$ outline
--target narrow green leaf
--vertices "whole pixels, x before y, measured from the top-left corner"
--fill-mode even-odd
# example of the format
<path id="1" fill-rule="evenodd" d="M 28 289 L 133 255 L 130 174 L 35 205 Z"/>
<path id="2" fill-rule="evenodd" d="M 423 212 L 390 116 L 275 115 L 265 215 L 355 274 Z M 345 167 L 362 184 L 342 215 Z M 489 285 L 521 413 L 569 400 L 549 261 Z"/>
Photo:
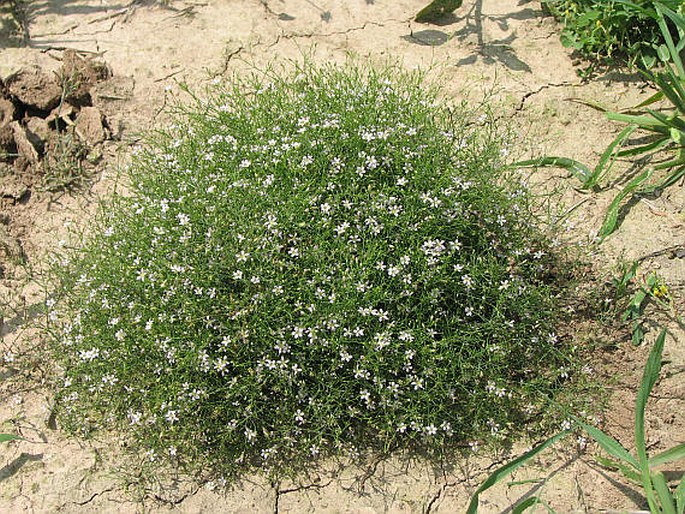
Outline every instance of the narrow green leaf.
<path id="1" fill-rule="evenodd" d="M 512 509 L 511 514 L 523 514 L 525 510 L 529 509 L 529 508 L 540 504 L 539 498 L 535 496 L 526 499 L 518 504 Z"/>
<path id="2" fill-rule="evenodd" d="M 664 476 L 662 472 L 655 472 L 650 475 L 658 498 L 661 505 L 663 514 L 676 514 L 676 508 L 673 497 Z"/>
<path id="3" fill-rule="evenodd" d="M 676 502 L 676 508 L 677 514 L 685 514 L 685 477 L 682 477 L 680 482 L 676 488 L 673 495 Z"/>
<path id="4" fill-rule="evenodd" d="M 636 130 L 637 126 L 633 125 L 629 125 L 623 129 L 604 151 L 598 164 L 590 175 L 583 183 L 583 188 L 590 189 L 598 184 L 603 177 L 609 173 L 616 159 L 617 155 L 616 149 L 621 146 L 626 139 Z"/>
<path id="5" fill-rule="evenodd" d="M 512 168 L 539 167 L 555 167 L 565 169 L 571 173 L 584 183 L 592 173 L 588 167 L 580 162 L 569 158 L 549 156 L 536 159 L 515 162 L 507 167 Z"/>
<path id="6" fill-rule="evenodd" d="M 634 469 L 622 463 L 600 456 L 596 456 L 595 459 L 599 464 L 608 469 L 621 472 L 626 478 L 638 484 L 641 484 L 641 475 Z"/>
<path id="7" fill-rule="evenodd" d="M 476 491 L 472 497 L 467 510 L 465 514 L 476 514 L 478 509 L 479 501 L 479 495 L 494 485 L 501 481 L 517 469 L 528 462 L 545 449 L 568 435 L 570 431 L 563 431 L 550 438 L 531 450 L 525 453 L 517 458 L 494 471 L 483 483 Z"/>
<path id="8" fill-rule="evenodd" d="M 658 184 L 656 189 L 663 189 L 673 184 L 682 178 L 685 174 L 685 166 L 675 170 L 661 182 Z"/>
<path id="9" fill-rule="evenodd" d="M 658 149 L 670 143 L 670 137 L 661 136 L 657 136 L 655 140 L 647 144 L 632 148 L 624 150 L 618 153 L 618 157 L 623 157 L 634 156 L 650 152 Z"/>
<path id="10" fill-rule="evenodd" d="M 622 110 L 621 113 L 625 114 L 629 114 L 633 112 L 641 112 L 641 109 L 657 102 L 661 100 L 664 96 L 663 92 L 659 91 L 649 97 L 645 100 L 629 109 Z"/>
<path id="11" fill-rule="evenodd" d="M 653 388 L 658 378 L 661 367 L 661 357 L 665 341 L 666 331 L 664 328 L 657 338 L 647 360 L 637 397 L 635 411 L 635 445 L 642 477 L 643 487 L 645 491 L 648 502 L 652 510 L 656 510 L 656 498 L 654 495 L 652 479 L 650 472 L 646 449 L 645 434 L 645 411 L 647 402 Z"/>
<path id="12" fill-rule="evenodd" d="M 681 28 L 685 25 L 685 19 L 664 5 L 659 3 L 655 3 L 655 7 L 659 16 L 657 17 L 657 21 L 660 27 L 662 34 L 670 52 L 670 59 L 676 67 L 679 76 L 685 79 L 685 69 L 677 49 L 665 20 L 664 15 L 668 16 L 675 24 Z"/>
<path id="13" fill-rule="evenodd" d="M 685 104 L 679 94 L 679 91 L 677 87 L 678 79 L 672 80 L 673 74 L 671 70 L 671 77 L 667 74 L 659 74 L 654 77 L 654 79 L 660 90 L 664 94 L 674 107 L 675 107 L 681 112 L 685 112 Z"/>
<path id="14" fill-rule="evenodd" d="M 626 186 L 614 199 L 610 205 L 601 228 L 600 229 L 598 235 L 601 241 L 602 240 L 615 231 L 618 220 L 618 215 L 621 203 L 626 197 L 634 191 L 646 180 L 651 176 L 651 170 L 647 170 L 630 181 Z"/>
<path id="15" fill-rule="evenodd" d="M 590 437 L 594 440 L 611 456 L 634 467 L 636 470 L 639 469 L 639 464 L 635 457 L 630 454 L 626 448 L 615 439 L 593 426 L 578 420 L 578 424 L 587 432 Z"/>
<path id="16" fill-rule="evenodd" d="M 682 459 L 685 459 L 685 442 L 680 444 L 662 452 L 654 456 L 649 459 L 649 466 L 651 467 L 669 463 Z"/>
<path id="17" fill-rule="evenodd" d="M 0 434 L 0 442 L 6 442 L 14 440 L 22 440 L 23 438 L 19 436 L 11 434 Z"/>
<path id="18" fill-rule="evenodd" d="M 609 120 L 636 125 L 646 130 L 655 130 L 662 127 L 663 123 L 659 120 L 654 118 L 653 116 L 645 115 L 633 115 L 614 112 L 609 112 L 605 114 Z"/>
<path id="19" fill-rule="evenodd" d="M 511 509 L 511 514 L 523 514 L 528 508 L 534 507 L 538 505 L 542 505 L 546 509 L 549 514 L 557 514 L 548 504 L 538 497 L 534 496 L 526 499 L 515 506 Z"/>

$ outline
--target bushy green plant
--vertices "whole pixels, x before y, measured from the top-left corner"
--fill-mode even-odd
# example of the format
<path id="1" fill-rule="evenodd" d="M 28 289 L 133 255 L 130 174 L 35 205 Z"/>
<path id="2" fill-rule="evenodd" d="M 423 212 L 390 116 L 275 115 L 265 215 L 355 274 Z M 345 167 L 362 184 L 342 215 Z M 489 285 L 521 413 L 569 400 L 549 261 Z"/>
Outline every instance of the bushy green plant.
<path id="1" fill-rule="evenodd" d="M 538 417 L 575 369 L 574 349 L 554 332 L 561 284 L 553 282 L 555 258 L 549 242 L 539 231 L 525 187 L 501 170 L 503 147 L 486 115 L 477 117 L 463 105 L 450 109 L 436 101 L 436 92 L 422 87 L 420 77 L 397 71 L 305 67 L 290 75 L 265 74 L 219 86 L 187 107 L 180 106 L 173 129 L 159 134 L 137 157 L 129 172 L 130 191 L 105 205 L 84 246 L 60 264 L 57 303 L 49 302 L 55 337 L 55 355 L 65 370 L 58 402 L 66 427 L 83 435 L 99 428 L 120 428 L 147 452 L 147 458 L 197 464 L 229 474 L 249 468 L 291 466 L 331 452 L 416 445 L 428 450 L 468 441 L 500 438 Z"/>
<path id="2" fill-rule="evenodd" d="M 564 46 L 575 49 L 587 58 L 596 61 L 625 62 L 649 67 L 655 63 L 659 47 L 665 43 L 658 21 L 659 17 L 653 0 L 543 0 L 543 5 L 558 19 L 565 25 L 560 38 Z M 662 4 L 677 12 L 685 13 L 682 0 L 662 0 Z"/>

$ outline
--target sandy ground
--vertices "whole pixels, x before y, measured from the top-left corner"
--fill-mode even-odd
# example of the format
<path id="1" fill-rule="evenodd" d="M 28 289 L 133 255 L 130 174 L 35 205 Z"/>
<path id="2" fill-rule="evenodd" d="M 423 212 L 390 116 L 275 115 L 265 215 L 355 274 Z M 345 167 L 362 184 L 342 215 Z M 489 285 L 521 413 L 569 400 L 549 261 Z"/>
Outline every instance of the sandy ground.
<path id="1" fill-rule="evenodd" d="M 42 257 L 57 245 L 69 224 L 82 223 L 93 213 L 96 199 L 112 189 L 117 171 L 138 140 L 138 132 L 164 121 L 163 107 L 171 95 L 179 94 L 178 81 L 198 87 L 214 78 L 308 58 L 315 62 L 343 62 L 350 54 L 375 63 L 398 62 L 408 68 L 431 68 L 430 79 L 441 80 L 446 96 L 477 100 L 490 93 L 502 119 L 512 121 L 526 154 L 557 154 L 593 164 L 618 130 L 599 113 L 567 99 L 589 98 L 613 108 L 633 105 L 650 93 L 638 77 L 613 73 L 582 84 L 569 53 L 558 42 L 558 27 L 533 0 L 470 0 L 442 25 L 420 25 L 411 21 L 425 0 L 228 0 L 149 2 L 106 0 L 28 0 L 25 5 L 25 36 L 15 35 L 8 13 L 0 14 L 0 79 L 33 64 L 48 72 L 59 70 L 67 48 L 106 61 L 113 75 L 92 90 L 92 103 L 107 119 L 111 138 L 97 146 L 103 157 L 95 167 L 96 178 L 85 192 L 50 194 L 25 177 L 20 194 L 7 176 L 0 177 L 4 260 L 0 290 L 17 310 L 40 300 L 40 287 L 11 258 L 14 247 L 38 273 Z M 6 361 L 0 368 L 0 419 L 3 431 L 21 432 L 28 440 L 3 445 L 0 460 L 0 512 L 246 512 L 447 513 L 464 512 L 471 493 L 492 469 L 511 456 L 478 455 L 439 463 L 407 462 L 397 456 L 360 465 L 315 469 L 299 481 L 268 482 L 262 478 L 247 479 L 226 492 L 219 484 L 196 484 L 182 477 L 154 477 L 137 471 L 118 454 L 118 440 L 82 442 L 67 438 L 51 421 L 51 391 L 40 384 L 46 363 L 20 364 Z M 481 512 L 508 512 L 522 497 L 540 493 L 559 512 L 598 512 L 604 509 L 644 509 L 639 492 L 616 475 L 593 464 L 594 446 L 580 453 L 568 447 L 548 452 L 514 479 L 535 481 L 513 487 L 501 486 L 484 495 Z M 670 287 L 678 311 L 683 314 L 684 254 L 666 249 L 685 245 L 685 195 L 680 183 L 656 198 L 636 201 L 620 227 L 593 255 L 597 268 L 608 273 L 619 260 L 643 259 L 640 275 L 655 269 Z M 685 441 L 685 338 L 675 325 L 666 343 L 666 364 L 650 405 L 647 421 L 649 450 L 657 451 Z M 609 432 L 631 447 L 632 407 L 648 347 L 632 348 L 624 338 L 602 357 L 604 373 L 614 378 L 609 389 L 613 394 L 604 424 Z M 548 172 L 535 180 L 563 186 L 566 206 L 579 205 L 567 225 L 570 238 L 590 242 L 616 189 L 594 195 L 579 194 L 562 172 Z M 30 356 L 36 337 L 22 317 L 5 314 L 0 352 Z M 669 467 L 672 479 L 683 473 L 683 463 Z M 646 342 L 654 341 L 656 330 L 649 331 Z"/>

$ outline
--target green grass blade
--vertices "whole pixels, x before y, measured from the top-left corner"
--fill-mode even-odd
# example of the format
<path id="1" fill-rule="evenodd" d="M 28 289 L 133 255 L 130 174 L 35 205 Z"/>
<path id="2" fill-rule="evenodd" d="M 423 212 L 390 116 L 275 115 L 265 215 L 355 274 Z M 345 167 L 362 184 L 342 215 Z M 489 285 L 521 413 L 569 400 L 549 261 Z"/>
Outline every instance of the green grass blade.
<path id="1" fill-rule="evenodd" d="M 630 181 L 626 186 L 614 199 L 610 205 L 602 225 L 597 236 L 602 240 L 615 231 L 618 221 L 618 216 L 621 203 L 626 197 L 634 191 L 646 180 L 651 176 L 651 170 L 647 170 Z"/>
<path id="2" fill-rule="evenodd" d="M 630 114 L 634 112 L 641 112 L 641 109 L 648 106 L 653 104 L 661 100 L 664 96 L 663 92 L 659 91 L 652 95 L 645 100 L 638 104 L 628 109 L 621 110 L 620 112 L 624 114 Z"/>
<path id="3" fill-rule="evenodd" d="M 677 77 L 674 77 L 673 72 L 669 70 L 672 76 L 665 74 L 659 74 L 655 77 L 655 81 L 659 88 L 675 108 L 681 113 L 685 112 L 685 104 L 680 94 L 682 88 L 678 89 L 678 81 Z"/>
<path id="4" fill-rule="evenodd" d="M 685 27 L 685 19 L 664 5 L 659 3 L 655 3 L 655 7 L 659 16 L 657 20 L 661 30 L 662 34 L 671 54 L 671 59 L 676 67 L 679 76 L 685 79 L 685 69 L 677 49 L 665 20 L 664 15 L 668 16 L 681 29 Z"/>
<path id="5" fill-rule="evenodd" d="M 676 502 L 676 508 L 677 514 L 685 514 L 685 477 L 681 477 L 681 480 L 679 484 L 676 488 L 673 494 L 674 498 Z"/>
<path id="6" fill-rule="evenodd" d="M 578 178 L 581 182 L 585 183 L 587 179 L 591 176 L 592 172 L 587 166 L 575 160 L 569 158 L 548 156 L 536 159 L 521 161 L 509 165 L 510 168 L 539 167 L 555 167 L 565 169 Z"/>
<path id="7" fill-rule="evenodd" d="M 648 130 L 661 126 L 661 122 L 648 115 L 634 115 L 615 112 L 608 112 L 606 115 L 608 119 L 619 122 L 638 125 L 641 128 Z"/>
<path id="8" fill-rule="evenodd" d="M 521 502 L 514 507 L 511 512 L 513 514 L 522 514 L 529 508 L 540 504 L 539 498 L 534 496 L 535 497 L 530 497 Z"/>
<path id="9" fill-rule="evenodd" d="M 682 443 L 674 447 L 664 451 L 655 456 L 651 457 L 649 460 L 649 466 L 651 467 L 669 463 L 675 461 L 682 459 L 685 459 L 685 443 Z"/>
<path id="10" fill-rule="evenodd" d="M 661 506 L 663 514 L 676 514 L 676 508 L 673 497 L 664 476 L 662 472 L 654 472 L 651 476 L 652 482 Z"/>
<path id="11" fill-rule="evenodd" d="M 636 401 L 635 416 L 635 442 L 639 465 L 642 475 L 643 486 L 651 509 L 656 510 L 656 498 L 654 494 L 646 449 L 645 434 L 645 415 L 646 405 L 651 392 L 658 378 L 661 367 L 661 358 L 665 341 L 666 331 L 664 328 L 657 338 L 646 363 Z"/>
<path id="12" fill-rule="evenodd" d="M 525 464 L 545 449 L 568 435 L 570 431 L 563 431 L 548 439 L 535 448 L 527 452 L 496 470 L 486 479 L 476 491 L 472 497 L 467 510 L 465 514 L 476 514 L 478 509 L 479 501 L 479 495 L 491 487 L 500 482 L 517 469 Z"/>
<path id="13" fill-rule="evenodd" d="M 22 440 L 25 439 L 21 437 L 16 435 L 10 434 L 0 434 L 0 442 L 6 442 L 14 440 Z"/>
<path id="14" fill-rule="evenodd" d="M 655 140 L 649 143 L 632 148 L 623 150 L 616 155 L 619 157 L 630 157 L 651 152 L 656 150 L 670 143 L 671 141 L 670 137 L 662 136 L 658 136 Z"/>
<path id="15" fill-rule="evenodd" d="M 595 459 L 599 464 L 606 468 L 614 471 L 618 471 L 622 474 L 628 479 L 638 484 L 641 484 L 641 475 L 635 469 L 631 468 L 624 464 L 598 455 Z"/>
<path id="16" fill-rule="evenodd" d="M 588 434 L 595 441 L 612 457 L 619 460 L 619 463 L 624 462 L 634 467 L 636 470 L 639 469 L 639 464 L 635 457 L 628 452 L 628 450 L 615 439 L 593 426 L 578 420 L 578 423 Z"/>
<path id="17" fill-rule="evenodd" d="M 542 505 L 546 509 L 549 514 L 556 514 L 556 510 L 555 512 L 554 509 L 541 499 L 538 497 L 534 496 L 526 499 L 517 505 L 511 510 L 511 514 L 523 514 L 528 508 L 534 507 L 538 505 Z"/>
<path id="18" fill-rule="evenodd" d="M 633 125 L 629 125 L 622 130 L 606 149 L 603 153 L 598 164 L 590 175 L 583 183 L 583 188 L 590 189 L 598 184 L 598 183 L 603 177 L 609 173 L 617 157 L 617 148 L 621 146 L 628 137 L 636 130 L 637 126 Z"/>

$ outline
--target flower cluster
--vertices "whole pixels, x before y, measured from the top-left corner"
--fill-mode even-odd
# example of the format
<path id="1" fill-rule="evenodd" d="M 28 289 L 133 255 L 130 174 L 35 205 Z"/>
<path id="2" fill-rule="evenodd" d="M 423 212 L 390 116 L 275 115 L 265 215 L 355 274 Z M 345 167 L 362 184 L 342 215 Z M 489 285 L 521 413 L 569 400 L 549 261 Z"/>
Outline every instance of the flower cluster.
<path id="1" fill-rule="evenodd" d="M 498 174 L 501 148 L 487 123 L 473 123 L 465 105 L 458 116 L 438 104 L 417 78 L 392 71 L 309 70 L 265 84 L 255 79 L 215 90 L 179 116 L 175 125 L 139 154 L 131 170 L 130 196 L 116 198 L 105 208 L 92 237 L 62 274 L 64 297 L 54 308 L 65 322 L 58 331 L 58 355 L 66 370 L 60 404 L 68 425 L 81 432 L 108 425 L 126 427 L 155 458 L 203 460 L 230 472 L 247 465 L 270 466 L 362 445 L 419 443 L 429 447 L 505 434 L 510 427 L 536 414 L 533 406 L 552 394 L 573 366 L 562 341 L 554 335 L 554 288 L 547 281 L 553 258 L 531 215 L 530 199 L 522 185 Z"/>

